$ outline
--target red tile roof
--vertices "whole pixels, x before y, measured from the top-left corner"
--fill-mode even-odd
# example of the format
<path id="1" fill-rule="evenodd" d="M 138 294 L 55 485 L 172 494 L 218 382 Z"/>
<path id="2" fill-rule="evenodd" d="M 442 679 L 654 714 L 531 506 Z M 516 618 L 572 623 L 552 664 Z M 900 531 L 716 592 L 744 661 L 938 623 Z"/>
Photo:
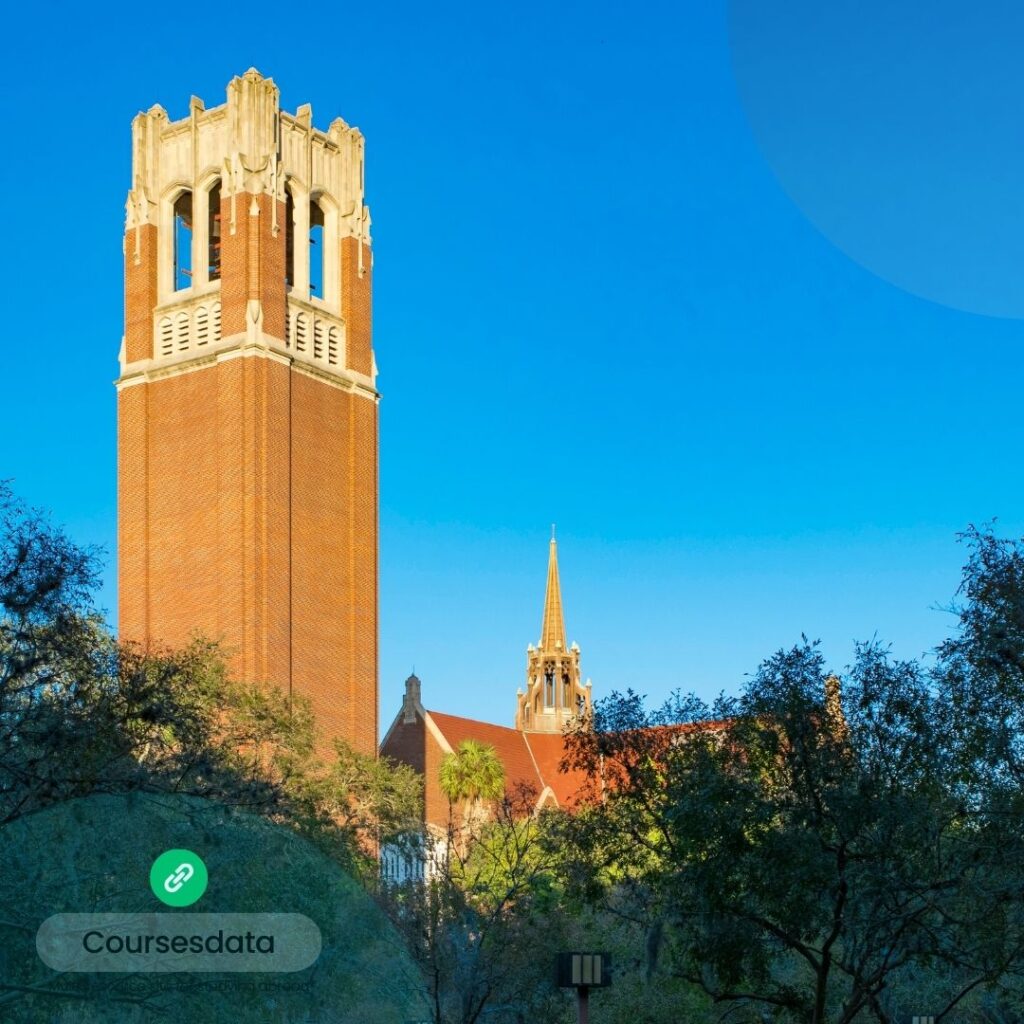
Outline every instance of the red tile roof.
<path id="1" fill-rule="evenodd" d="M 542 779 L 553 791 L 560 807 L 568 809 L 574 805 L 576 796 L 586 780 L 586 774 L 577 770 L 566 772 L 560 771 L 560 764 L 565 752 L 565 737 L 554 733 L 527 733 L 522 735 L 532 753 Z"/>
<path id="2" fill-rule="evenodd" d="M 588 775 L 580 770 L 562 771 L 560 766 L 566 750 L 565 736 L 556 733 L 522 732 L 515 729 L 439 712 L 427 711 L 427 715 L 452 750 L 464 741 L 470 739 L 493 746 L 505 770 L 506 793 L 514 797 L 521 788 L 529 788 L 538 800 L 548 786 L 560 807 L 571 811 L 583 796 Z M 672 743 L 672 737 L 698 730 L 720 731 L 728 728 L 728 721 L 711 720 L 670 726 L 655 726 L 647 730 L 654 734 L 664 734 L 667 742 Z M 435 823 L 443 822 L 448 812 L 428 784 L 426 818 Z M 609 782 L 615 775 L 614 760 L 605 763 Z M 429 757 L 422 764 L 416 763 L 417 770 L 426 770 Z M 410 763 L 407 752 L 403 760 Z"/>
<path id="3" fill-rule="evenodd" d="M 453 749 L 465 740 L 471 739 L 492 745 L 505 769 L 506 791 L 511 793 L 521 786 L 526 785 L 535 791 L 538 797 L 546 786 L 550 787 L 561 807 L 572 806 L 574 796 L 584 780 L 583 772 L 562 773 L 559 768 L 564 749 L 564 739 L 560 734 L 525 733 L 509 728 L 443 713 L 430 711 L 429 716 Z"/>

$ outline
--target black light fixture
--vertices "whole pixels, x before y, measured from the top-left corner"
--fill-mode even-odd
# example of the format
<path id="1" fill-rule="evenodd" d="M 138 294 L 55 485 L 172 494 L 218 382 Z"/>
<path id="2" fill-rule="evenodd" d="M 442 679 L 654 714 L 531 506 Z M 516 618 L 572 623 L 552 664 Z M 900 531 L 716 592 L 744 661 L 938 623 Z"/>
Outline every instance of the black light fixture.
<path id="1" fill-rule="evenodd" d="M 576 988 L 578 1000 L 578 1024 L 588 1024 L 589 988 L 606 987 L 611 984 L 611 955 L 604 952 L 565 952 L 556 955 L 556 983 L 559 988 Z"/>

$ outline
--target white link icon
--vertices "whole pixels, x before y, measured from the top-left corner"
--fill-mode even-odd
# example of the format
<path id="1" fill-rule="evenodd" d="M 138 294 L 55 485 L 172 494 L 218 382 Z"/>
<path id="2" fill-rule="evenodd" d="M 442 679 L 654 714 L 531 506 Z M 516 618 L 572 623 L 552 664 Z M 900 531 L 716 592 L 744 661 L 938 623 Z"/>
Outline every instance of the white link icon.
<path id="1" fill-rule="evenodd" d="M 157 857 L 150 870 L 149 881 L 152 892 L 160 901 L 170 906 L 179 907 L 189 906 L 198 901 L 206 890 L 208 882 L 207 868 L 200 857 L 191 850 L 183 849 L 170 849 Z"/>
<path id="2" fill-rule="evenodd" d="M 191 879 L 195 872 L 193 866 L 188 863 L 182 863 L 164 882 L 164 889 L 169 893 L 175 893 L 180 890 L 184 883 Z"/>

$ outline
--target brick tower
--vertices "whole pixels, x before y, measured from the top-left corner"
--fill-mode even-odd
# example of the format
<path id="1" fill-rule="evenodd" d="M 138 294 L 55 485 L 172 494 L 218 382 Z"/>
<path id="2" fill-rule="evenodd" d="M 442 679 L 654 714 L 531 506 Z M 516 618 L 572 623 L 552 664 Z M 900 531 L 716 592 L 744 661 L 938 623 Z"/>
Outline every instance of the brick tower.
<path id="1" fill-rule="evenodd" d="M 557 544 L 553 533 L 550 543 L 547 581 L 540 642 L 536 647 L 531 643 L 527 649 L 527 682 L 525 691 L 518 689 L 515 728 L 522 731 L 561 734 L 574 717 L 591 710 L 591 683 L 581 684 L 580 649 L 576 642 L 567 647 L 557 556 Z"/>
<path id="2" fill-rule="evenodd" d="M 275 83 L 252 69 L 229 83 L 226 104 L 208 110 L 193 97 L 188 117 L 172 122 L 158 105 L 133 121 L 132 187 L 128 195 L 125 243 L 125 326 L 118 391 L 119 611 L 121 637 L 146 643 L 181 645 L 196 631 L 226 642 L 236 676 L 310 698 L 324 738 L 341 737 L 365 753 L 375 752 L 377 733 L 378 392 L 371 340 L 371 259 L 368 210 L 363 201 L 363 137 L 338 118 L 325 132 L 313 128 L 310 106 L 283 113 Z"/>

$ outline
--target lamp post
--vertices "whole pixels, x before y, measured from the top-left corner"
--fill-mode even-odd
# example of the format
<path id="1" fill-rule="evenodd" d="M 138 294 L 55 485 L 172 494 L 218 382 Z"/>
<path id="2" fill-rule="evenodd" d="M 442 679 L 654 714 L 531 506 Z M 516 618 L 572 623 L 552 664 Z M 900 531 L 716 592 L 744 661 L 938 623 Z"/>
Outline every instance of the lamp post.
<path id="1" fill-rule="evenodd" d="M 556 985 L 563 988 L 575 988 L 577 992 L 578 1024 L 588 1024 L 589 1016 L 589 992 L 591 988 L 606 987 L 611 984 L 611 957 L 609 953 L 591 952 L 565 952 L 556 955 Z"/>

